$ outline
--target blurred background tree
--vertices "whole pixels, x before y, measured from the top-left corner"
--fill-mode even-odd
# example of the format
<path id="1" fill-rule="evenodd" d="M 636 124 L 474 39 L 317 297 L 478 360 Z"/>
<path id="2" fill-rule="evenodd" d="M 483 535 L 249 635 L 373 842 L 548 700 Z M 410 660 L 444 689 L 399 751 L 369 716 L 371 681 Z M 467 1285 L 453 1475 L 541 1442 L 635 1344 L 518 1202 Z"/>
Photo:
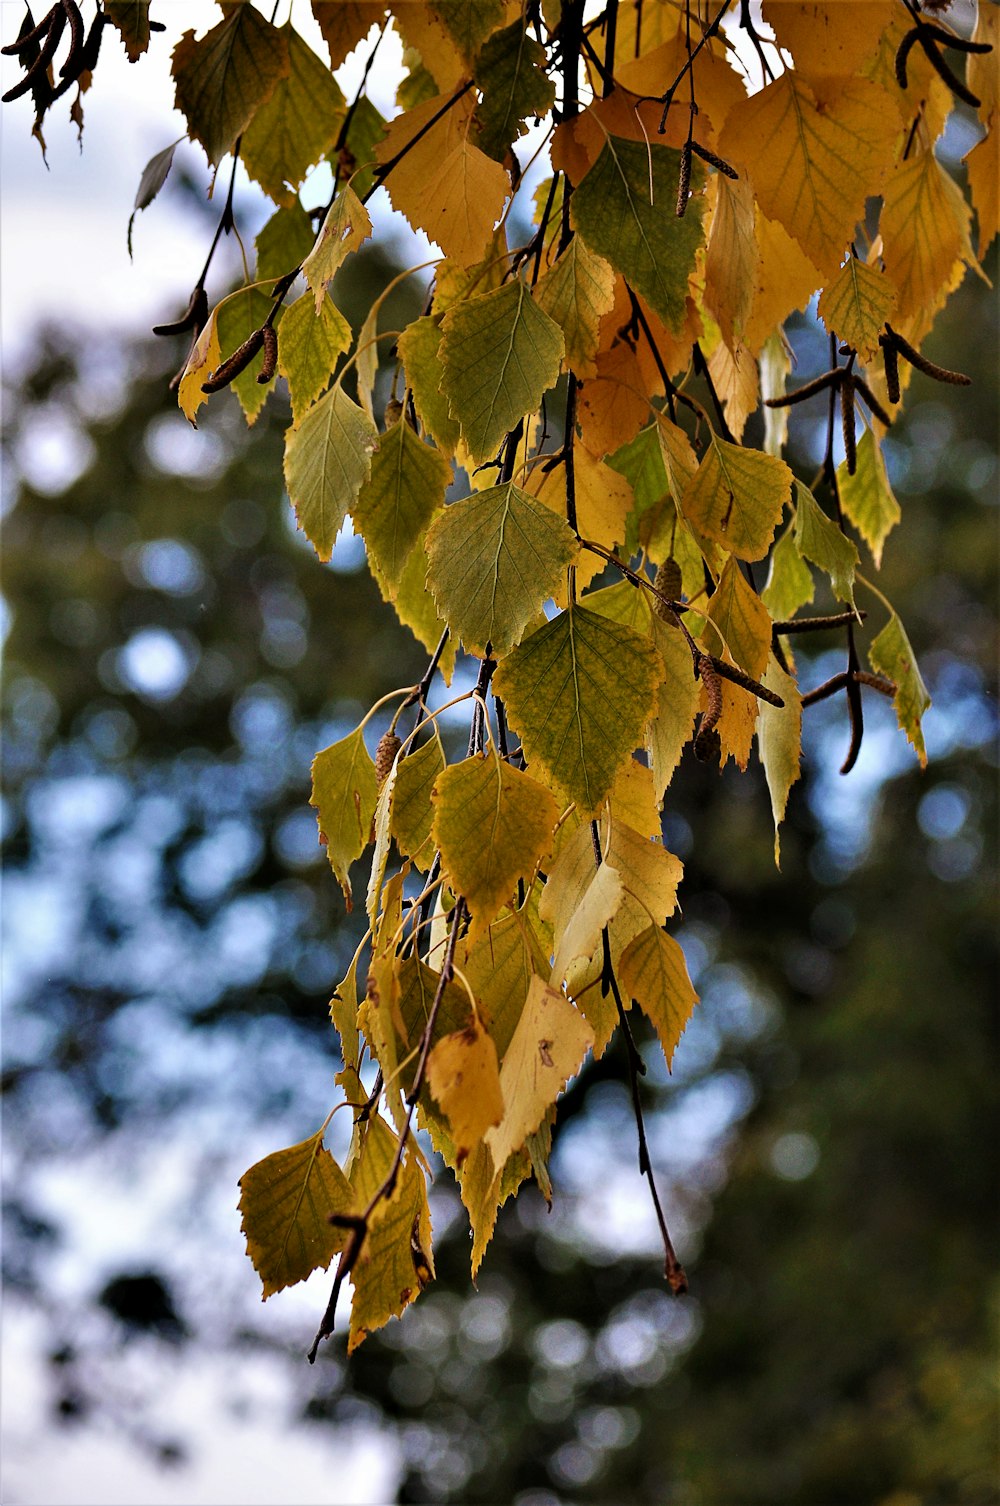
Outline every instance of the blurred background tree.
<path id="1" fill-rule="evenodd" d="M 7 868 L 6 1225 L 7 1357 L 27 1379 L 6 1402 L 9 1497 L 24 1502 L 184 1501 L 255 1501 L 674 1502 L 700 1506 L 986 1503 L 997 1497 L 990 1304 L 995 1284 L 995 792 L 995 302 L 971 282 L 954 299 L 930 348 L 978 379 L 952 401 L 919 378 L 889 448 L 906 531 L 886 548 L 886 589 L 903 614 L 933 694 L 931 767 L 919 775 L 883 706 L 873 706 L 862 763 L 847 781 L 830 772 L 847 740 L 842 706 L 829 701 L 807 713 L 810 763 L 793 795 L 777 873 L 764 779 L 736 780 L 687 760 L 669 791 L 666 840 L 686 861 L 681 939 L 702 999 L 669 1080 L 648 1041 L 650 1138 L 694 1294 L 677 1302 L 664 1292 L 617 1050 L 581 1076 L 561 1107 L 554 1211 L 535 1193 L 503 1212 L 477 1293 L 468 1284 L 466 1222 L 445 1184 L 433 1194 L 439 1279 L 417 1307 L 345 1362 L 336 1344 L 312 1372 L 301 1361 L 326 1277 L 260 1311 L 238 1231 L 235 1180 L 259 1152 L 310 1134 L 328 1110 L 337 1059 L 326 1003 L 357 942 L 307 807 L 309 759 L 390 687 L 418 677 L 427 656 L 377 599 L 358 542 L 343 538 L 328 568 L 299 540 L 280 488 L 280 424 L 271 411 L 247 434 L 233 404 L 191 432 L 169 398 L 159 350 L 49 329 L 7 393 L 4 588 L 8 609 L 4 834 Z M 373 252 L 357 257 L 337 301 L 360 309 L 396 269 Z M 244 1446 L 251 1433 L 269 1440 L 279 1485 Z M 804 686 L 826 677 L 820 638 L 802 658 Z M 792 422 L 800 461 L 816 437 Z M 110 1459 L 126 1493 L 109 1495 Z"/>

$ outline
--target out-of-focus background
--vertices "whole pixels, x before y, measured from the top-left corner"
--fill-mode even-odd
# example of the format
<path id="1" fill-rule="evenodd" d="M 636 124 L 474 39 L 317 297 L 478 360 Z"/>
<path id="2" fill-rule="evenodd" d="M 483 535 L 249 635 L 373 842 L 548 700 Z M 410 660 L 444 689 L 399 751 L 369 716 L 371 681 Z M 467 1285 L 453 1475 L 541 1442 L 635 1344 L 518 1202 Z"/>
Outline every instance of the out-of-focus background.
<path id="1" fill-rule="evenodd" d="M 467 1224 L 445 1176 L 431 1193 L 439 1278 L 416 1306 L 346 1360 L 338 1337 L 310 1370 L 303 1356 L 329 1289 L 325 1274 L 263 1306 L 239 1233 L 236 1179 L 259 1156 L 315 1132 L 335 1098 L 336 1045 L 325 1006 L 357 943 L 307 808 L 309 760 L 385 691 L 418 676 L 427 657 L 378 599 L 357 541 L 345 536 L 325 568 L 297 533 L 281 485 L 281 400 L 248 433 L 233 399 L 214 399 L 194 433 L 165 388 L 181 353 L 142 331 L 182 307 L 215 225 L 203 160 L 181 149 L 167 190 L 136 222 L 134 268 L 124 255 L 125 226 L 143 162 L 172 139 L 165 40 L 152 68 L 103 59 L 87 108 L 82 160 L 70 127 L 51 127 L 47 174 L 22 111 L 3 116 L 5 369 L 4 516 L 4 1275 L 3 1500 L 13 1506 L 217 1506 L 363 1502 L 676 1503 L 680 1506 L 982 1506 L 998 1499 L 994 1391 L 996 1144 L 996 302 L 971 276 L 949 306 L 929 352 L 976 378 L 960 392 L 916 379 L 886 452 L 905 520 L 888 542 L 880 584 L 902 613 L 935 701 L 925 723 L 931 766 L 921 775 L 887 705 L 873 697 L 861 762 L 847 780 L 836 773 L 848 740 L 843 705 L 831 700 L 807 713 L 807 759 L 774 870 L 770 811 L 761 769 L 735 779 L 686 759 L 667 797 L 665 839 L 687 864 L 678 934 L 702 999 L 668 1078 L 653 1039 L 643 1040 L 651 1150 L 693 1294 L 667 1296 L 617 1048 L 575 1083 L 560 1111 L 551 1213 L 533 1188 L 504 1210 L 477 1289 L 469 1285 Z M 374 291 L 423 251 L 383 218 L 388 241 L 345 266 L 336 294 L 357 325 Z M 840 667 L 840 646 L 819 636 L 798 659 L 806 688 Z M 817 434 L 797 409 L 792 462 L 813 467 Z M 212 21 L 206 4 L 175 4 L 170 32 Z M 236 217 L 249 239 L 265 213 L 241 184 Z M 399 320 L 417 312 L 423 285 L 414 278 L 396 293 Z M 959 116 L 946 145 L 954 162 L 975 138 Z M 209 292 L 219 297 L 240 263 L 232 244 Z M 816 340 L 803 320 L 792 339 L 807 370 Z M 4 40 L 17 29 L 21 7 L 3 3 Z"/>

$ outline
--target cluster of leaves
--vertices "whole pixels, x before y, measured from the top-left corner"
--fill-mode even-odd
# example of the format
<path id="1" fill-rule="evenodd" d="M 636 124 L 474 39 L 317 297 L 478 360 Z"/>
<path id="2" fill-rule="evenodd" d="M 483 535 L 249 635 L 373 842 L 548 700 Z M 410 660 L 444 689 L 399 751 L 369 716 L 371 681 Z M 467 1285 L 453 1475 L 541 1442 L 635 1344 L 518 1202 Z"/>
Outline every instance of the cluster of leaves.
<path id="1" fill-rule="evenodd" d="M 966 272 L 981 256 L 997 229 L 995 10 L 985 10 L 970 41 L 910 0 L 763 0 L 776 45 L 766 50 L 744 5 L 740 28 L 724 26 L 728 3 L 609 4 L 591 19 L 582 0 L 437 0 L 399 5 L 312 3 L 329 64 L 288 24 L 277 26 L 245 0 L 202 37 L 187 32 L 172 53 L 177 105 L 214 168 L 231 154 L 277 205 L 257 239 L 255 277 L 211 309 L 204 286 L 219 235 L 232 227 L 232 189 L 185 315 L 158 332 L 194 338 L 175 386 L 190 421 L 212 394 L 231 386 L 250 424 L 280 379 L 291 399 L 283 472 L 297 520 L 323 561 L 350 516 L 384 598 L 431 653 L 427 672 L 314 760 L 314 802 L 332 868 L 352 904 L 351 865 L 372 846 L 365 938 L 331 1004 L 355 1134 L 343 1169 L 316 1135 L 255 1165 L 242 1180 L 243 1229 L 266 1296 L 339 1259 L 333 1293 L 314 1346 L 331 1331 L 341 1282 L 353 1281 L 350 1347 L 405 1308 L 433 1275 L 426 1163 L 417 1126 L 456 1175 L 472 1227 L 475 1275 L 504 1202 L 531 1175 L 546 1194 L 555 1105 L 567 1082 L 622 1029 L 629 1047 L 640 1154 L 659 1218 L 670 1287 L 684 1290 L 646 1153 L 629 1010 L 637 1004 L 652 1021 L 669 1064 L 697 999 L 667 922 L 675 910 L 682 865 L 661 843 L 661 808 L 682 755 L 747 769 L 755 736 L 777 826 L 799 772 L 802 708 L 843 690 L 851 717 L 850 769 L 862 744 L 862 688 L 889 695 L 921 762 L 927 694 L 899 616 L 862 571 L 858 536 L 876 567 L 899 514 L 880 447 L 913 365 L 945 381 L 965 381 L 920 354 L 937 312 Z M 336 272 L 373 232 L 366 202 L 383 183 L 394 208 L 439 248 L 424 313 L 402 331 L 379 330 L 380 297 L 356 337 L 332 297 Z M 362 91 L 348 104 L 333 72 L 379 26 L 364 76 L 389 25 L 405 45 L 397 115 L 386 123 Z M 817 294 L 830 369 L 793 392 L 783 323 Z M 826 420 L 825 458 L 808 485 L 782 460 L 788 405 L 817 397 Z M 551 173 L 534 195 L 533 232 L 524 245 L 507 239 L 524 171 L 518 146 L 532 121 L 544 122 Z M 934 151 L 956 99 L 977 110 L 986 132 L 967 158 L 972 209 Z M 806 629 L 845 635 L 844 671 L 802 696 L 790 639 Z M 449 763 L 437 719 L 459 699 L 472 705 L 467 757 Z M 450 683 L 459 647 L 479 661 L 475 689 L 432 705 L 436 677 Z M 170 171 L 173 147 L 150 162 L 135 207 L 149 204 Z M 335 173 L 331 199 L 306 211 L 313 167 L 328 160 Z M 883 620 L 861 660 L 860 584 Z M 392 342 L 392 395 L 375 403 L 380 342 Z M 815 598 L 815 568 L 843 610 L 800 617 Z M 127 8 L 136 56 L 148 40 L 148 5 Z M 763 406 L 762 448 L 743 439 Z M 370 1093 L 361 1083 L 366 1055 L 378 1070 Z"/>

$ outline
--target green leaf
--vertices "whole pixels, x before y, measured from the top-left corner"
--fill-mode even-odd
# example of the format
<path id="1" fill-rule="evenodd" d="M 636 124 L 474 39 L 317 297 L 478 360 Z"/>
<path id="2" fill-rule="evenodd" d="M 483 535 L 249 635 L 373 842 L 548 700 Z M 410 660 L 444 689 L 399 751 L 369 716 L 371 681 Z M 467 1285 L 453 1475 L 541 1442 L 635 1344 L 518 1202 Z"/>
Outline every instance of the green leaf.
<path id="1" fill-rule="evenodd" d="M 768 550 L 790 494 L 793 477 L 789 467 L 779 458 L 723 441 L 713 435 L 697 471 L 688 483 L 680 500 L 681 511 L 694 528 L 742 560 L 751 561 L 763 558 Z"/>
<path id="2" fill-rule="evenodd" d="M 357 984 L 357 969 L 358 957 L 356 953 L 347 974 L 337 986 L 329 1004 L 330 1017 L 340 1039 L 340 1048 L 344 1066 L 343 1073 L 338 1075 L 338 1080 L 351 1073 L 359 1078 L 361 1047 L 357 1020 L 359 1003 Z"/>
<path id="3" fill-rule="evenodd" d="M 397 588 L 393 588 L 380 574 L 377 565 L 372 564 L 373 574 L 385 600 L 391 602 L 399 619 L 429 652 L 434 651 L 446 625 L 438 614 L 434 599 L 426 588 L 426 565 L 425 536 L 416 542 L 407 559 Z M 450 636 L 441 657 L 440 668 L 445 681 L 450 684 L 457 651 L 457 642 Z"/>
<path id="4" fill-rule="evenodd" d="M 854 606 L 854 572 L 860 562 L 857 550 L 853 542 L 845 536 L 837 524 L 822 511 L 809 489 L 796 480 L 794 487 L 796 509 L 794 527 L 795 538 L 802 555 L 829 575 L 834 594 L 842 601 Z"/>
<path id="5" fill-rule="evenodd" d="M 634 553 L 641 541 L 646 541 L 650 522 L 655 520 L 665 503 L 673 510 L 657 426 L 655 422 L 642 430 L 630 441 L 607 458 L 607 464 L 628 480 L 633 489 L 634 505 L 627 519 L 627 534 L 625 542 L 629 553 Z"/>
<path id="6" fill-rule="evenodd" d="M 802 558 L 793 528 L 789 527 L 782 535 L 772 552 L 767 583 L 760 595 L 774 621 L 791 620 L 800 607 L 814 601 L 815 589 L 811 572 Z"/>
<path id="7" fill-rule="evenodd" d="M 292 27 L 290 20 L 280 31 L 287 44 L 289 68 L 265 104 L 260 107 L 242 137 L 240 154 L 248 173 L 276 203 L 288 205 L 296 203 L 296 191 L 309 169 L 322 159 L 336 139 L 345 109 L 345 99 L 331 72 Z"/>
<path id="8" fill-rule="evenodd" d="M 323 561 L 329 560 L 337 535 L 370 470 L 371 455 L 378 441 L 377 428 L 337 384 L 306 412 L 287 433 L 284 466 L 285 481 L 299 524 Z"/>
<path id="9" fill-rule="evenodd" d="M 447 399 L 439 388 L 445 372 L 439 354 L 441 339 L 440 319 L 427 315 L 412 322 L 397 341 L 398 353 L 404 364 L 407 384 L 411 388 L 415 407 L 421 423 L 443 453 L 453 456 L 461 435 L 460 425 L 450 415 Z"/>
<path id="10" fill-rule="evenodd" d="M 495 656 L 502 656 L 518 641 L 528 625 L 561 584 L 563 573 L 578 555 L 578 543 L 566 522 L 511 482 L 472 495 L 448 507 L 434 522 L 427 536 L 428 585 L 445 620 L 471 653 L 485 654 L 488 642 Z"/>
<path id="11" fill-rule="evenodd" d="M 165 183 L 170 172 L 177 145 L 185 138 L 181 137 L 150 159 L 143 170 L 136 193 L 132 213 L 129 218 L 127 234 L 127 244 L 130 260 L 132 255 L 132 232 L 136 214 L 150 205 L 155 199 Z"/>
<path id="12" fill-rule="evenodd" d="M 452 478 L 451 467 L 440 453 L 422 442 L 406 420 L 402 417 L 381 436 L 368 479 L 362 486 L 352 510 L 354 521 L 364 538 L 370 558 L 375 562 L 380 575 L 393 590 L 397 589 L 409 554 L 422 537 L 433 515 L 444 503 L 445 493 Z"/>
<path id="13" fill-rule="evenodd" d="M 471 913 L 475 935 L 483 931 L 513 896 L 518 880 L 530 880 L 538 861 L 549 852 L 559 811 L 549 790 L 493 753 L 473 756 L 448 767 L 439 775 L 434 790 L 434 841 L 441 854 L 442 870 L 455 895 L 463 895 Z"/>
<path id="14" fill-rule="evenodd" d="M 617 772 L 641 741 L 643 731 L 654 709 L 655 690 L 662 677 L 662 661 L 648 638 L 579 606 L 573 606 L 526 639 L 503 663 L 494 678 L 494 691 L 504 699 L 512 722 L 521 738 L 530 765 L 537 760 L 553 784 L 577 805 L 582 816 L 595 815 L 610 791 Z"/>
<path id="15" fill-rule="evenodd" d="M 272 310 L 273 302 L 266 291 L 253 283 L 222 301 L 217 310 L 217 325 L 219 342 L 223 358 L 228 357 L 257 329 L 262 325 Z M 257 381 L 264 357 L 259 352 L 230 385 L 240 404 L 248 425 L 254 423 L 273 388 L 272 382 L 262 385 Z"/>
<path id="16" fill-rule="evenodd" d="M 184 33 L 172 54 L 172 72 L 175 82 L 175 107 L 185 116 L 191 137 L 203 145 L 210 163 L 217 166 L 289 71 L 288 43 L 283 33 L 268 22 L 252 4 L 241 3 L 230 7 L 222 22 L 197 41 L 193 30 Z"/>
<path id="17" fill-rule="evenodd" d="M 526 285 L 517 277 L 499 289 L 455 306 L 444 316 L 440 354 L 444 369 L 442 384 L 452 416 L 457 419 L 474 464 L 494 457 L 504 436 L 524 417 L 536 410 L 545 391 L 557 381 L 564 350 L 564 338 L 558 326 L 538 307 Z"/>
<path id="18" fill-rule="evenodd" d="M 877 352 L 879 336 L 895 309 L 897 298 L 896 289 L 885 273 L 875 267 L 866 265 L 851 254 L 836 278 L 829 283 L 820 296 L 816 312 L 831 333 L 857 350 L 860 360 L 867 364 Z"/>
<path id="19" fill-rule="evenodd" d="M 569 245 L 535 288 L 537 304 L 562 328 L 565 340 L 567 365 L 581 378 L 595 375 L 600 319 L 613 308 L 615 277 L 614 270 L 609 263 L 589 250 L 581 237 L 574 235 Z"/>
<path id="20" fill-rule="evenodd" d="M 349 324 L 328 295 L 324 297 L 318 315 L 313 296 L 307 292 L 286 308 L 282 318 L 278 350 L 278 369 L 288 382 L 294 420 L 301 420 L 330 380 L 338 359 L 350 347 L 352 334 Z"/>
<path id="21" fill-rule="evenodd" d="M 425 1179 L 413 1150 L 403 1158 L 395 1191 L 390 1198 L 377 1200 L 370 1216 L 368 1232 L 359 1257 L 351 1273 L 353 1292 L 348 1352 L 353 1352 L 371 1332 L 385 1324 L 392 1316 L 399 1316 L 433 1276 L 430 1217 Z M 397 1137 L 381 1117 L 374 1114 L 360 1131 L 361 1148 L 351 1175 L 351 1184 L 357 1207 L 368 1207 L 384 1183 L 399 1147 Z"/>
<path id="22" fill-rule="evenodd" d="M 348 736 L 318 753 L 313 760 L 311 805 L 316 809 L 320 842 L 326 846 L 328 859 L 342 887 L 347 908 L 351 909 L 352 895 L 349 873 L 350 864 L 359 857 L 368 844 L 378 796 L 378 788 L 374 764 L 366 748 L 361 727 Z"/>
<path id="23" fill-rule="evenodd" d="M 386 129 L 386 120 L 365 94 L 357 102 L 348 130 L 346 146 L 355 163 L 350 181 L 354 193 L 362 200 L 375 185 L 376 144 L 382 139 Z"/>
<path id="24" fill-rule="evenodd" d="M 931 706 L 931 699 L 919 671 L 913 651 L 898 615 L 893 611 L 889 621 L 869 646 L 868 655 L 872 668 L 893 680 L 897 687 L 893 703 L 899 725 L 916 751 L 921 766 L 926 766 L 927 756 L 921 723 L 923 713 Z"/>
<path id="25" fill-rule="evenodd" d="M 265 224 L 255 239 L 257 258 L 257 280 L 263 282 L 277 279 L 301 264 L 314 244 L 315 237 L 310 218 L 296 199 L 292 205 L 278 208 Z"/>
<path id="26" fill-rule="evenodd" d="M 392 794 L 391 831 L 399 850 L 423 870 L 430 868 L 434 852 L 431 833 L 434 810 L 431 800 L 431 791 L 438 776 L 446 766 L 442 744 L 435 724 L 432 735 L 424 745 L 400 761 Z"/>
<path id="27" fill-rule="evenodd" d="M 543 117 L 555 102 L 555 87 L 546 72 L 547 58 L 544 48 L 526 33 L 527 18 L 523 17 L 490 37 L 482 48 L 476 61 L 474 75 L 481 92 L 477 115 L 481 128 L 479 143 L 481 150 L 502 163 L 511 144 L 525 133 L 527 116 Z"/>
<path id="28" fill-rule="evenodd" d="M 520 1016 L 532 976 L 546 973 L 549 965 L 538 946 L 522 912 L 505 914 L 488 928 L 488 932 L 474 941 L 468 937 L 460 964 L 477 1000 L 485 1010 L 490 1034 L 496 1046 L 499 1058 L 503 1059 Z"/>
<path id="29" fill-rule="evenodd" d="M 683 953 L 677 941 L 656 926 L 650 926 L 631 942 L 622 955 L 619 966 L 619 978 L 622 989 L 638 1003 L 653 1024 L 660 1041 L 668 1067 L 672 1064 L 673 1054 L 698 1001 L 698 996 L 691 983 Z"/>
<path id="30" fill-rule="evenodd" d="M 701 199 L 691 198 L 685 216 L 679 220 L 674 213 L 679 175 L 679 153 L 671 148 L 609 136 L 596 162 L 577 187 L 571 201 L 571 221 L 589 247 L 610 262 L 647 301 L 672 332 L 679 333 L 685 319 L 688 282 L 703 235 Z M 691 182 L 696 186 L 704 175 L 695 164 Z"/>
<path id="31" fill-rule="evenodd" d="M 777 708 L 764 701 L 759 702 L 758 733 L 759 748 L 768 786 L 775 829 L 774 857 L 776 866 L 780 866 L 780 847 L 778 829 L 785 813 L 789 791 L 800 776 L 801 746 L 801 698 L 794 678 L 782 669 L 772 653 L 762 684 L 782 697 L 785 706 Z"/>
<path id="32" fill-rule="evenodd" d="M 837 473 L 838 488 L 844 512 L 859 531 L 871 550 L 876 567 L 880 566 L 885 539 L 901 518 L 901 510 L 891 488 L 880 447 L 872 431 L 866 428 L 857 446 L 857 467 L 853 477 L 848 472 L 846 462 L 839 465 Z"/>
<path id="33" fill-rule="evenodd" d="M 238 1206 L 243 1216 L 240 1228 L 246 1237 L 248 1254 L 263 1282 L 263 1299 L 308 1277 L 313 1270 L 327 1268 L 333 1256 L 345 1246 L 346 1232 L 330 1225 L 328 1215 L 353 1213 L 356 1205 L 352 1189 L 332 1155 L 323 1147 L 324 1126 L 316 1135 L 296 1145 L 274 1153 L 252 1166 L 239 1180 L 241 1195 Z"/>
<path id="34" fill-rule="evenodd" d="M 323 296 L 348 254 L 358 248 L 371 233 L 372 225 L 367 211 L 349 183 L 341 189 L 327 215 L 313 250 L 303 263 L 302 270 L 308 286 L 314 295 L 317 312 L 320 310 Z"/>

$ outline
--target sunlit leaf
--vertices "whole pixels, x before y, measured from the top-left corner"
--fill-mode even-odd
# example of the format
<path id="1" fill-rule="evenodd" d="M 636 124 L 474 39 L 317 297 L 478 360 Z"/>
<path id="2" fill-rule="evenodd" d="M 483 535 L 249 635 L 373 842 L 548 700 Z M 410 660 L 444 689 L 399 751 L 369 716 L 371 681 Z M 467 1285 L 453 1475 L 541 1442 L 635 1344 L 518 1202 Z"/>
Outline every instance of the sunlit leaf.
<path id="1" fill-rule="evenodd" d="M 347 255 L 356 250 L 371 233 L 372 225 L 367 211 L 350 185 L 344 184 L 326 215 L 320 234 L 311 252 L 302 265 L 303 274 L 315 300 L 317 314 L 321 308 L 324 295 Z"/>
<path id="2" fill-rule="evenodd" d="M 835 521 L 824 513 L 807 487 L 796 481 L 794 489 L 796 504 L 794 530 L 795 538 L 800 554 L 828 574 L 834 593 L 840 600 L 854 606 L 854 571 L 860 562 L 856 546 L 845 535 Z"/>
<path id="3" fill-rule="evenodd" d="M 422 537 L 433 515 L 443 504 L 446 490 L 452 476 L 451 467 L 440 453 L 422 442 L 405 418 L 401 418 L 380 437 L 368 479 L 362 485 L 352 509 L 353 518 L 382 577 L 395 589 L 399 584 L 409 554 Z"/>
<path id="4" fill-rule="evenodd" d="M 491 1038 L 474 1020 L 465 1029 L 442 1038 L 433 1049 L 428 1060 L 427 1074 L 429 1089 L 448 1119 L 460 1163 L 489 1128 L 500 1124 L 504 1111 L 496 1048 Z"/>
<path id="5" fill-rule="evenodd" d="M 876 566 L 880 565 L 885 539 L 901 518 L 901 510 L 890 485 L 879 443 L 871 430 L 866 429 L 857 445 L 857 461 L 855 475 L 850 475 L 845 461 L 837 470 L 838 491 L 845 514 L 858 529 L 871 550 Z"/>
<path id="6" fill-rule="evenodd" d="M 318 314 L 313 296 L 307 292 L 284 310 L 278 345 L 278 370 L 287 380 L 294 419 L 300 420 L 331 379 L 338 359 L 349 348 L 352 336 L 349 324 L 329 296 L 324 296 Z"/>
<path id="7" fill-rule="evenodd" d="M 926 766 L 927 756 L 922 727 L 922 716 L 931 704 L 930 696 L 920 674 L 912 648 L 898 615 L 894 611 L 888 622 L 869 646 L 868 657 L 873 669 L 889 677 L 898 686 L 893 703 L 899 724 L 914 748 L 922 766 Z"/>
<path id="8" fill-rule="evenodd" d="M 367 1237 L 351 1274 L 353 1289 L 348 1354 L 354 1351 L 370 1333 L 403 1312 L 433 1275 L 430 1217 L 425 1177 L 412 1150 L 405 1154 L 393 1196 L 379 1200 L 372 1210 Z M 398 1146 L 397 1137 L 383 1119 L 374 1114 L 360 1130 L 361 1148 L 349 1179 L 357 1206 L 365 1209 L 385 1182 Z"/>
<path id="9" fill-rule="evenodd" d="M 850 255 L 836 278 L 826 286 L 819 300 L 817 311 L 831 333 L 835 333 L 840 340 L 855 348 L 861 361 L 868 363 L 877 352 L 879 336 L 894 313 L 896 302 L 896 290 L 886 274 Z"/>
<path id="10" fill-rule="evenodd" d="M 691 983 L 683 953 L 677 941 L 658 927 L 650 926 L 630 943 L 619 963 L 620 987 L 639 1004 L 654 1026 L 669 1069 L 677 1045 L 699 998 Z"/>
<path id="11" fill-rule="evenodd" d="M 311 167 L 320 161 L 336 139 L 345 109 L 345 99 L 331 72 L 293 28 L 290 21 L 279 31 L 287 46 L 289 67 L 242 136 L 240 154 L 249 174 L 276 203 L 288 205 L 296 203 L 296 190 Z"/>
<path id="12" fill-rule="evenodd" d="M 285 482 L 299 525 L 309 538 L 321 560 L 329 560 L 338 532 L 370 471 L 372 452 L 378 443 L 378 432 L 369 418 L 337 385 L 312 405 L 287 433 L 284 466 Z"/>
<path id="13" fill-rule="evenodd" d="M 317 811 L 320 840 L 326 847 L 329 860 L 344 892 L 348 907 L 351 903 L 351 888 L 348 872 L 350 864 L 359 857 L 368 843 L 378 795 L 374 763 L 366 749 L 362 729 L 358 728 L 348 736 L 317 754 L 312 763 L 312 790 L 311 803 Z"/>
<path id="14" fill-rule="evenodd" d="M 763 682 L 766 686 L 780 696 L 784 703 L 783 708 L 777 708 L 764 701 L 760 702 L 758 725 L 759 748 L 768 786 L 775 829 L 774 857 L 776 865 L 780 862 L 779 827 L 784 817 L 790 788 L 800 778 L 801 746 L 801 700 L 794 678 L 785 672 L 772 653 Z"/>
<path id="15" fill-rule="evenodd" d="M 791 490 L 792 472 L 782 460 L 759 451 L 726 442 L 713 435 L 694 477 L 689 481 L 679 502 L 680 509 L 697 531 L 716 541 L 738 558 L 749 561 L 760 559 L 767 553 Z"/>

